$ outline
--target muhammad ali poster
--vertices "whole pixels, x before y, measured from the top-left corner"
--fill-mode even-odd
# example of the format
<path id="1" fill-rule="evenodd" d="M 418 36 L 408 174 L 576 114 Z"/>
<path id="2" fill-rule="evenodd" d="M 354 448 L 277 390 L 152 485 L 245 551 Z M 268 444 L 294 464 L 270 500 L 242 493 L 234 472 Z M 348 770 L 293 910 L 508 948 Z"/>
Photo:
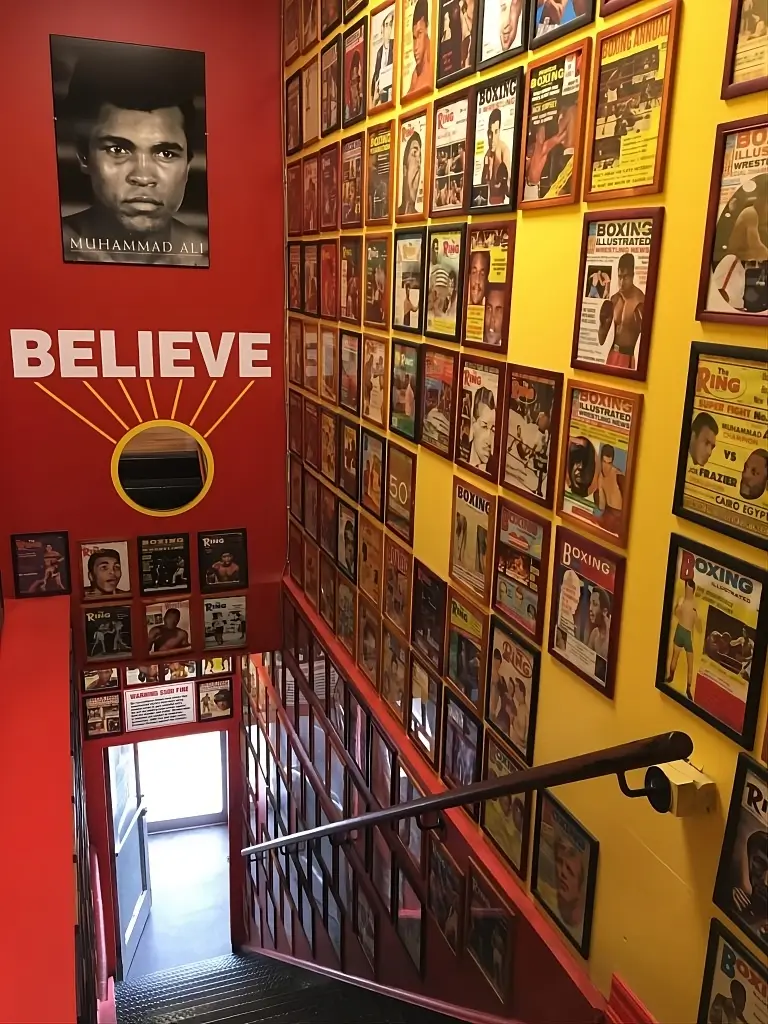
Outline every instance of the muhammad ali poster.
<path id="1" fill-rule="evenodd" d="M 219 531 L 215 533 L 202 533 L 198 535 L 199 570 L 201 590 L 205 593 L 211 593 L 227 590 L 245 588 L 248 584 L 248 572 L 246 534 L 244 529 Z"/>
<path id="2" fill-rule="evenodd" d="M 51 60 L 63 252 L 65 262 L 94 262 L 167 266 L 209 267 L 205 101 L 205 58 L 201 52 L 60 36 L 51 36 Z"/>

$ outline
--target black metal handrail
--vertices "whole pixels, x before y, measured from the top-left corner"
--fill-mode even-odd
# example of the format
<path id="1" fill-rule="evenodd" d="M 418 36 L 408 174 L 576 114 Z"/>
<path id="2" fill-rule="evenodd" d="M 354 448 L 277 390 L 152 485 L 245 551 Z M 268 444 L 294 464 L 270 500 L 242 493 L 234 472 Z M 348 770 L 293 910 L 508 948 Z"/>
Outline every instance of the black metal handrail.
<path id="1" fill-rule="evenodd" d="M 259 856 L 272 849 L 293 847 L 328 837 L 339 837 L 358 830 L 414 817 L 422 829 L 440 828 L 442 823 L 439 812 L 508 795 L 527 792 L 617 774 L 622 794 L 631 797 L 647 797 L 657 810 L 668 810 L 668 792 L 662 772 L 647 780 L 644 787 L 633 791 L 625 780 L 625 772 L 688 758 L 693 750 L 693 742 L 685 732 L 673 731 L 516 772 L 508 775 L 385 808 L 274 839 L 243 849 L 241 853 L 243 857 Z M 426 822 L 426 815 L 437 814 L 436 822 Z"/>

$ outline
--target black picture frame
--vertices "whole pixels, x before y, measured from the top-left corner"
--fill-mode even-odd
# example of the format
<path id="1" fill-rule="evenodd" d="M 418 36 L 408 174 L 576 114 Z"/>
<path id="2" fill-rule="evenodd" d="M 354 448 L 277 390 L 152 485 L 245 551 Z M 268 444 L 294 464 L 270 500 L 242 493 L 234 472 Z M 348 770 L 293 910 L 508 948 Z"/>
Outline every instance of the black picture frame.
<path id="1" fill-rule="evenodd" d="M 394 791 L 396 772 L 397 754 L 395 749 L 388 741 L 384 733 L 376 724 L 372 723 L 369 742 L 370 750 L 370 790 L 380 807 L 385 808 L 392 806 L 394 802 Z M 383 767 L 389 778 L 384 787 L 380 786 L 377 776 L 378 761 L 380 757 L 384 758 L 385 763 Z"/>
<path id="2" fill-rule="evenodd" d="M 484 801 L 481 807 L 481 827 L 500 854 L 522 880 L 526 880 L 531 827 L 532 793 L 528 792 L 510 797 L 509 810 L 502 808 L 500 798 Z M 503 777 L 507 772 L 497 773 L 490 768 L 492 763 L 498 763 L 505 767 L 511 767 L 522 772 L 526 767 L 512 750 L 499 741 L 490 731 L 486 729 L 483 760 L 482 781 Z M 498 812 L 500 817 L 514 819 L 516 814 L 522 817 L 522 827 L 520 831 L 520 852 L 516 860 L 494 831 L 496 826 L 489 821 Z"/>
<path id="3" fill-rule="evenodd" d="M 534 2 L 531 3 L 529 11 L 529 26 L 528 45 L 531 50 L 547 45 L 555 40 L 560 39 L 592 23 L 595 18 L 597 0 L 587 0 L 587 8 L 584 14 L 577 16 L 565 25 L 560 25 L 541 35 L 536 34 L 536 25 L 538 4 Z"/>
<path id="4" fill-rule="evenodd" d="M 348 330 L 340 324 L 339 334 L 339 407 L 344 410 L 356 416 L 360 415 L 361 367 L 362 336 L 359 332 Z M 348 375 L 348 380 L 354 379 L 354 401 L 349 401 L 347 397 L 349 385 L 345 385 L 344 350 L 344 341 L 346 337 L 356 344 L 356 370 L 354 376 Z"/>
<path id="5" fill-rule="evenodd" d="M 521 38 L 518 44 L 484 59 L 482 57 L 482 50 L 485 25 L 485 9 L 487 0 L 478 0 L 480 7 L 478 19 L 476 56 L 476 67 L 478 71 L 486 70 L 513 58 L 528 50 L 528 40 L 530 25 L 530 6 L 536 0 L 522 0 L 519 18 L 520 22 L 520 32 Z"/>
<path id="6" fill-rule="evenodd" d="M 396 864 L 393 874 L 393 905 L 392 910 L 397 934 L 419 976 L 423 978 L 425 965 L 425 906 L 417 888 L 402 867 Z M 418 903 L 420 913 L 400 913 L 402 900 L 404 908 L 409 901 L 402 898 L 405 884 L 410 892 L 410 897 Z"/>
<path id="7" fill-rule="evenodd" d="M 517 206 L 517 188 L 525 98 L 525 80 L 524 67 L 509 68 L 490 79 L 479 82 L 474 91 L 471 136 L 473 148 L 477 147 L 479 133 L 497 105 L 497 96 L 507 94 L 504 98 L 509 100 L 509 94 L 514 92 L 514 123 L 512 127 L 512 138 L 509 143 L 510 155 L 509 177 L 507 183 L 508 198 L 506 202 L 490 203 L 490 182 L 486 195 L 485 184 L 474 182 L 474 169 L 471 173 L 469 184 L 469 210 L 473 217 L 480 215 L 498 215 L 514 211 Z M 480 107 L 485 107 L 482 117 L 478 113 Z M 502 140 L 504 134 L 502 113 Z"/>
<path id="8" fill-rule="evenodd" d="M 218 679 L 198 679 L 195 684 L 196 702 L 196 713 L 198 722 L 215 721 L 233 717 L 233 704 L 232 679 L 220 678 Z M 202 702 L 204 690 L 216 694 L 212 697 L 214 705 L 221 694 L 227 694 L 229 698 L 228 708 L 220 713 L 207 715 L 203 710 Z"/>
<path id="9" fill-rule="evenodd" d="M 748 751 L 754 746 L 763 676 L 768 648 L 768 572 L 725 553 L 677 534 L 670 538 L 655 687 Z M 731 674 L 737 684 L 743 681 L 744 665 L 750 665 L 741 729 L 731 725 L 696 702 L 700 682 L 696 678 L 696 692 L 689 697 L 670 685 L 670 642 L 676 670 L 682 659 L 684 672 L 690 660 L 692 676 L 704 656 L 708 657 L 724 672 Z M 694 587 L 693 600 L 701 593 L 702 583 L 695 580 L 695 575 L 704 576 L 703 587 L 711 576 L 715 581 L 712 597 L 703 607 L 708 608 L 704 623 L 694 604 L 694 618 L 705 628 L 698 660 L 695 655 L 697 629 L 686 628 L 676 612 L 675 588 L 678 581 L 684 578 L 677 572 L 680 561 L 680 574 L 685 570 Z M 727 603 L 744 613 L 755 583 L 761 584 L 761 596 L 754 625 L 748 627 L 742 619 L 728 614 L 723 607 Z M 722 686 L 709 674 L 702 680 L 705 690 L 702 700 L 709 696 L 716 702 L 739 700 L 728 686 Z M 739 627 L 752 633 L 741 646 L 741 661 L 736 651 L 737 640 L 725 641 L 725 649 L 717 650 L 715 644 L 726 631 L 732 638 Z M 713 617 L 712 631 L 708 631 L 710 613 Z M 679 622 L 674 633 L 672 628 L 675 618 Z M 729 603 L 727 591 L 734 593 Z M 687 596 L 687 582 L 682 593 Z"/>
<path id="10" fill-rule="evenodd" d="M 599 853 L 599 843 L 563 805 L 547 790 L 541 790 L 537 793 L 534 835 L 534 846 L 531 870 L 531 891 L 542 907 L 585 960 L 589 958 L 592 925 Z M 541 874 L 539 862 L 542 850 L 541 836 L 544 806 L 548 802 L 552 805 L 553 814 L 561 816 L 563 823 L 567 825 L 567 830 L 572 844 L 574 835 L 581 833 L 587 853 L 587 864 L 583 870 L 584 886 L 584 910 L 582 921 L 580 941 L 565 925 L 548 903 L 540 890 Z M 552 869 L 554 874 L 555 854 L 553 849 L 553 858 Z"/>
<path id="11" fill-rule="evenodd" d="M 443 22 L 443 15 L 448 13 L 449 19 L 454 13 L 459 17 L 453 19 L 451 39 L 457 34 L 463 43 L 460 20 L 460 0 L 436 0 L 436 18 L 432 30 L 436 37 L 435 62 L 436 85 L 437 89 L 473 74 L 476 69 L 476 48 L 478 32 L 478 4 L 474 9 L 474 20 L 467 54 L 447 54 L 442 44 L 442 33 L 440 27 Z"/>
<path id="12" fill-rule="evenodd" d="M 296 154 L 301 150 L 303 133 L 302 127 L 303 114 L 301 69 L 299 69 L 285 81 L 285 141 L 286 155 L 290 156 Z M 293 146 L 289 145 L 288 117 L 289 103 L 289 92 L 294 88 L 293 83 L 298 81 L 298 105 L 299 109 L 298 132 L 297 144 Z"/>
<path id="13" fill-rule="evenodd" d="M 479 781 L 482 767 L 484 729 L 482 721 L 452 689 L 445 687 L 443 703 L 441 749 L 441 770 L 440 775 L 447 787 L 454 788 L 471 785 Z M 458 723 L 461 714 L 461 733 L 466 739 L 466 746 L 474 748 L 474 756 L 471 768 L 471 772 L 467 772 L 467 777 L 454 777 L 448 748 L 451 731 L 449 727 L 449 719 L 454 718 Z M 464 810 L 476 821 L 479 817 L 479 804 L 464 806 Z M 475 735 L 473 742 L 472 737 L 473 730 Z"/>
<path id="14" fill-rule="evenodd" d="M 287 299 L 287 308 L 289 312 L 302 313 L 304 302 L 304 267 L 302 242 L 289 242 L 286 246 L 286 278 L 288 282 Z M 299 266 L 296 284 L 298 291 L 298 304 L 295 303 L 295 294 L 292 290 L 291 277 L 292 269 L 295 265 Z M 297 380 L 293 377 L 293 382 L 303 387 L 303 380 Z"/>
<path id="15" fill-rule="evenodd" d="M 744 1009 L 738 1016 L 743 1020 L 757 1020 L 757 1008 L 765 1009 L 765 993 L 768 986 L 768 971 L 765 962 L 761 963 L 728 930 L 721 922 L 713 918 L 711 922 L 697 1020 L 697 1024 L 707 1024 L 717 1018 L 717 1008 L 722 1012 L 733 999 L 734 986 L 740 986 L 744 993 Z M 717 973 L 722 974 L 722 984 L 717 987 L 715 977 Z M 713 991 L 720 986 L 720 992 Z M 729 996 L 723 993 L 727 989 Z"/>
<path id="16" fill-rule="evenodd" d="M 502 893 L 474 860 L 470 857 L 466 888 L 464 945 L 467 951 L 502 1004 L 506 1002 L 509 992 L 513 969 L 514 942 L 516 931 L 516 917 Z M 475 931 L 472 910 L 475 893 L 482 898 L 480 919 L 486 927 Z M 496 963 L 499 944 L 495 939 L 498 935 L 499 924 L 504 927 L 503 949 Z M 484 962 L 487 954 L 491 954 L 491 963 Z M 496 910 L 495 914 L 487 911 Z M 492 928 L 494 933 L 488 934 Z"/>
<path id="17" fill-rule="evenodd" d="M 463 922 L 463 914 L 465 906 L 465 876 L 445 845 L 439 841 L 434 832 L 430 832 L 427 883 L 427 906 L 440 932 L 455 956 L 459 956 L 464 945 Z M 449 924 L 453 914 L 454 932 L 451 924 L 449 935 Z"/>
<path id="18" fill-rule="evenodd" d="M 390 366 L 389 431 L 415 444 L 419 444 L 420 434 L 421 386 L 421 370 L 422 366 L 420 346 L 413 342 L 393 338 L 390 347 Z M 413 372 L 416 387 L 412 386 L 413 400 L 413 430 L 404 429 L 403 424 L 408 418 L 405 412 L 401 414 L 396 407 L 395 395 L 396 391 L 396 375 L 399 369 L 396 365 L 399 355 L 407 351 L 413 362 Z M 398 387 L 397 391 L 404 390 Z"/>
<path id="19" fill-rule="evenodd" d="M 533 765 L 541 665 L 541 653 L 539 649 L 510 627 L 500 616 L 493 614 L 490 618 L 488 633 L 488 661 L 484 708 L 486 722 L 496 737 L 515 750 L 515 756 L 529 766 Z M 495 654 L 496 649 L 494 642 L 500 632 L 505 637 L 504 642 L 514 646 L 510 652 L 515 654 L 512 678 L 519 685 L 527 681 L 529 688 L 527 695 L 528 720 L 525 738 L 517 740 L 511 720 L 510 727 L 511 733 L 505 733 L 499 724 L 500 716 L 494 713 L 492 706 L 496 696 L 494 692 Z M 523 681 L 523 660 L 526 656 L 529 660 L 531 674 Z M 504 643 L 500 652 L 502 667 L 504 663 Z M 517 692 L 513 695 L 519 706 L 519 696 Z"/>
<path id="20" fill-rule="evenodd" d="M 685 505 L 686 472 L 692 433 L 696 384 L 701 358 L 719 360 L 729 363 L 739 360 L 768 364 L 768 349 L 712 344 L 694 341 L 691 345 L 679 450 L 677 472 L 672 510 L 674 515 L 706 527 L 717 533 L 721 533 L 763 550 L 768 550 L 768 524 L 763 524 L 766 532 L 763 536 L 721 520 L 717 520 L 704 513 Z M 729 397 L 723 380 L 721 388 L 707 388 L 716 399 L 718 389 L 723 393 L 723 397 Z M 699 427 L 699 433 L 706 428 L 706 424 Z M 702 412 L 696 418 L 708 415 Z"/>
<path id="21" fill-rule="evenodd" d="M 364 17 L 344 31 L 342 37 L 342 75 L 341 114 L 342 128 L 345 129 L 365 120 L 367 112 L 367 86 L 368 78 L 367 71 L 368 49 L 368 20 Z M 353 116 L 347 116 L 345 103 L 347 88 L 346 50 L 347 39 L 361 29 L 363 41 L 362 47 L 361 90 L 361 111 Z M 365 145 L 363 141 L 363 157 L 365 154 Z"/>
<path id="22" fill-rule="evenodd" d="M 335 29 L 342 23 L 343 12 L 342 11 L 342 0 L 337 0 L 337 7 L 338 13 L 335 18 L 330 18 L 324 22 L 323 12 L 325 5 L 324 0 L 319 0 L 320 14 L 320 28 L 321 38 L 324 39 Z"/>
<path id="23" fill-rule="evenodd" d="M 339 487 L 342 492 L 357 503 L 359 496 L 360 437 L 360 426 L 342 416 L 338 416 L 338 441 L 339 449 L 337 458 Z M 346 453 L 344 445 L 345 439 L 345 431 L 350 431 L 354 439 L 354 474 L 346 468 Z"/>
<path id="24" fill-rule="evenodd" d="M 349 579 L 352 584 L 357 585 L 358 524 L 358 510 L 339 498 L 337 502 L 337 565 L 341 573 Z M 346 519 L 346 524 L 353 523 L 354 532 L 352 562 L 351 566 L 346 556 L 340 550 L 339 538 L 342 528 L 342 517 L 345 514 L 350 517 Z M 346 538 L 346 526 L 344 526 L 344 535 Z"/>
<path id="25" fill-rule="evenodd" d="M 765 859 L 765 812 L 761 810 L 768 796 L 768 769 L 742 751 L 737 761 L 725 830 L 714 888 L 713 903 L 768 957 L 768 932 L 765 907 L 752 908 L 752 894 L 745 891 L 745 866 L 751 882 L 752 862 L 754 857 Z M 758 863 L 756 872 L 759 876 L 765 869 Z M 755 844 L 749 844 L 755 836 L 759 836 Z M 745 789 L 747 808 L 743 806 Z M 754 815 L 749 811 L 748 806 L 755 809 Z M 751 852 L 750 845 L 756 847 Z"/>
<path id="26" fill-rule="evenodd" d="M 387 487 L 386 483 L 387 461 L 387 438 L 376 431 L 365 427 L 361 427 L 360 440 L 360 499 L 359 503 L 364 510 L 383 523 L 384 521 Z M 366 503 L 366 493 L 364 489 L 364 474 L 365 468 L 364 457 L 367 436 L 372 438 L 375 443 L 381 445 L 382 454 L 381 463 L 381 480 L 379 502 L 378 508 L 374 508 L 372 504 Z"/>
<path id="27" fill-rule="evenodd" d="M 202 593 L 211 594 L 245 589 L 249 586 L 247 531 L 244 527 L 219 531 L 203 531 L 198 534 L 198 568 L 200 589 Z M 234 547 L 238 550 L 241 563 L 237 579 L 231 582 L 213 583 L 206 579 L 205 572 L 206 563 L 210 560 L 209 553 L 212 549 L 212 543 L 218 540 L 229 542 L 217 545 L 222 549 L 228 546 Z M 214 569 L 214 562 L 208 568 Z"/>
<path id="28" fill-rule="evenodd" d="M 72 578 L 68 532 L 64 531 L 12 534 L 10 540 L 14 582 L 14 594 L 17 599 L 68 595 L 72 593 Z M 33 570 L 38 578 L 30 581 L 27 585 L 22 585 L 22 575 L 20 561 L 21 545 L 35 545 L 32 550 L 37 552 L 36 562 L 41 563 L 34 566 L 30 565 L 30 574 Z M 38 583 L 45 584 L 47 572 L 49 579 L 61 574 L 61 566 L 65 572 L 65 578 L 59 589 L 49 591 L 37 588 Z M 57 546 L 52 554 L 58 556 L 55 566 L 46 566 L 44 545 Z"/>
<path id="29" fill-rule="evenodd" d="M 425 307 L 423 334 L 427 337 L 443 341 L 458 342 L 463 328 L 463 313 L 464 279 L 466 256 L 466 244 L 467 222 L 445 224 L 441 221 L 429 226 L 427 246 L 427 262 L 425 284 L 425 290 L 428 294 L 432 289 L 432 262 L 431 255 L 437 241 L 437 236 L 454 234 L 459 236 L 458 270 L 456 272 L 456 284 L 455 327 L 453 331 L 440 331 L 433 327 L 429 329 L 427 311 Z"/>
<path id="30" fill-rule="evenodd" d="M 412 591 L 411 638 L 412 646 L 440 677 L 443 673 L 445 625 L 447 602 L 447 583 L 418 559 L 414 559 L 414 565 Z"/>
<path id="31" fill-rule="evenodd" d="M 410 679 L 408 689 L 409 708 L 407 718 L 407 731 L 413 745 L 425 759 L 430 766 L 437 770 L 441 751 L 442 697 L 444 688 L 442 679 L 411 650 Z M 431 719 L 432 734 L 430 747 L 419 739 L 419 732 L 423 730 L 424 720 L 414 714 L 414 671 L 415 667 L 426 675 L 427 685 L 427 705 L 433 708 Z M 425 710 L 424 715 L 428 723 L 430 719 L 429 712 Z M 434 690 L 434 699 L 431 697 Z"/>
<path id="32" fill-rule="evenodd" d="M 401 227 L 395 231 L 392 255 L 392 272 L 391 276 L 392 296 L 391 325 L 393 331 L 421 336 L 423 328 L 426 297 L 424 285 L 425 281 L 427 227 Z M 416 323 L 408 325 L 398 320 L 397 315 L 396 285 L 398 277 L 398 242 L 411 240 L 418 240 L 421 244 L 421 265 L 419 271 L 419 304 Z"/>
<path id="33" fill-rule="evenodd" d="M 82 697 L 82 708 L 83 736 L 86 741 L 110 738 L 122 734 L 125 730 L 123 700 L 122 693 L 114 693 Z M 104 709 L 101 716 L 93 716 L 89 712 L 98 708 Z M 105 729 L 98 728 L 93 724 L 98 720 L 104 723 Z M 106 715 L 106 709 L 116 709 L 116 714 Z M 117 722 L 117 727 L 109 724 Z"/>

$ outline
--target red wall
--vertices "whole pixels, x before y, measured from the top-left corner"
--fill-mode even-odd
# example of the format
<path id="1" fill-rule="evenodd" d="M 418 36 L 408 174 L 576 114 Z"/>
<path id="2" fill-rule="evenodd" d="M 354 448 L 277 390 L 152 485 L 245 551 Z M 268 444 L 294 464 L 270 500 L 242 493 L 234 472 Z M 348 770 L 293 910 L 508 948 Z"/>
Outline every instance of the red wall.
<path id="1" fill-rule="evenodd" d="M 76 1019 L 75 980 L 75 880 L 73 868 L 72 772 L 70 750 L 69 631 L 69 600 L 59 598 L 40 602 L 8 602 L 0 646 L 0 775 L 3 782 L 2 839 L 0 849 L 3 881 L 2 910 L 0 917 L 0 1021 L 18 1024 L 69 1024 Z M 46 637 L 46 655 L 29 655 L 39 647 L 41 635 Z"/>
<path id="2" fill-rule="evenodd" d="M 249 647 L 259 651 L 279 643 L 279 581 L 285 560 L 285 472 L 283 364 L 283 255 L 280 4 L 245 0 L 136 0 L 129 6 L 92 0 L 38 0 L 4 6 L 0 41 L 0 138 L 4 139 L 0 192 L 5 197 L 0 255 L 0 433 L 15 440 L 0 449 L 0 533 L 69 530 L 73 576 L 77 582 L 76 544 L 81 540 L 134 539 L 140 534 L 247 527 L 250 548 Z M 205 51 L 211 269 L 65 264 L 62 260 L 48 34 L 84 36 Z M 157 518 L 134 511 L 115 493 L 109 472 L 113 445 L 54 401 L 28 379 L 13 379 L 9 329 L 40 329 L 54 336 L 59 329 L 116 330 L 119 361 L 135 363 L 137 330 L 209 331 L 216 344 L 222 331 L 269 333 L 271 379 L 257 378 L 249 392 L 210 437 L 216 475 L 209 493 L 196 508 L 178 517 Z M 125 431 L 79 380 L 53 377 L 40 381 L 117 441 Z M 196 426 L 205 432 L 250 382 L 237 376 L 236 348 L 226 374 L 215 387 Z M 185 380 L 176 418 L 189 422 L 210 384 L 198 355 L 196 377 Z M 131 428 L 137 422 L 117 380 L 89 380 Z M 170 416 L 178 380 L 155 378 L 151 381 L 159 418 Z M 146 382 L 138 378 L 126 382 L 143 419 L 153 417 Z M 12 593 L 8 542 L 0 535 L 0 564 L 6 596 Z M 192 599 L 192 627 L 196 650 L 202 641 L 201 602 Z M 142 624 L 140 607 L 134 602 L 134 634 Z M 76 622 L 76 649 L 81 652 L 80 624 Z"/>

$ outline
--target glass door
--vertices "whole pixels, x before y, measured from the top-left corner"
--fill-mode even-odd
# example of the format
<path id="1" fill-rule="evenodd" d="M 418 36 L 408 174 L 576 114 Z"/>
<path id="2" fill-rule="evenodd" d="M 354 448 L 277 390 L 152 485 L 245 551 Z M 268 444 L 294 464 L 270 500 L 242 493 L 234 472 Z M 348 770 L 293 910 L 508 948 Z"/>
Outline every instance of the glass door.
<path id="1" fill-rule="evenodd" d="M 203 733 L 138 743 L 142 787 L 147 808 L 147 822 L 150 833 L 222 823 L 227 822 L 227 733 L 222 731 Z"/>

